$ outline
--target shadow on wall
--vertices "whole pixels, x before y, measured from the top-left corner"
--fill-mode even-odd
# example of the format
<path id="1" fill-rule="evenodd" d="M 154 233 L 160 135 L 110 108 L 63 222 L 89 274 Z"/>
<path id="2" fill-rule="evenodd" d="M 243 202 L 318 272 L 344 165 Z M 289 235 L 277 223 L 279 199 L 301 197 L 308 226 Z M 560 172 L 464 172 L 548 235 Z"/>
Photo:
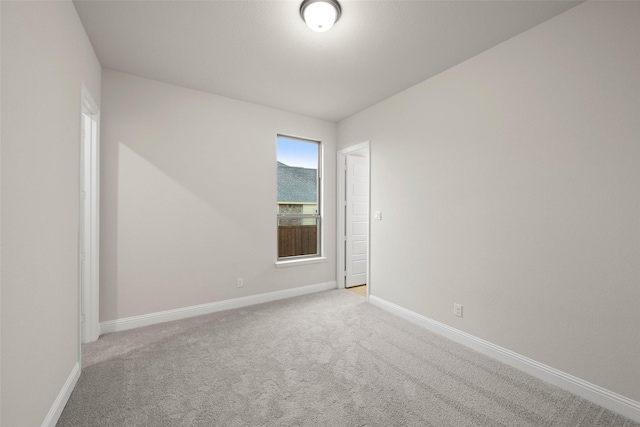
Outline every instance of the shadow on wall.
<path id="1" fill-rule="evenodd" d="M 111 158 L 111 184 L 117 184 L 103 193 L 103 237 L 102 241 L 103 267 L 101 271 L 101 283 L 117 284 L 117 286 L 101 286 L 101 321 L 135 315 L 138 300 L 145 297 L 139 293 L 148 292 L 147 298 L 158 298 L 158 293 L 175 291 L 176 282 L 210 288 L 212 279 L 219 276 L 218 266 L 235 266 L 238 254 L 249 254 L 259 246 L 254 240 L 259 233 L 256 227 L 256 208 L 249 209 L 236 199 L 243 198 L 250 199 L 251 190 L 238 190 L 239 185 L 225 185 L 229 180 L 221 179 L 207 180 L 192 171 L 199 166 L 183 171 L 183 181 L 177 181 L 126 145 L 121 142 L 117 144 L 117 155 Z M 189 178 L 195 178 L 194 184 L 188 189 Z M 260 242 L 270 241 L 262 235 Z M 187 276 L 190 284 L 183 283 Z M 203 303 L 198 299 L 193 304 Z M 197 194 L 191 188 L 202 192 Z M 131 306 L 120 307 L 123 303 Z"/>
<path id="2" fill-rule="evenodd" d="M 334 134 L 335 124 L 307 118 L 107 70 L 103 77 L 103 123 L 101 143 L 101 263 L 100 318 L 101 322 L 305 285 L 335 280 L 334 261 L 304 267 L 304 275 L 299 269 L 275 269 L 277 232 L 275 211 L 277 183 L 276 132 L 308 127 L 319 140 Z M 334 154 L 333 141 L 329 141 L 324 157 L 331 159 Z M 236 278 L 244 278 L 244 288 L 236 287 Z M 332 176 L 334 168 L 330 164 L 326 172 Z M 326 239 L 332 239 L 328 230 Z"/>

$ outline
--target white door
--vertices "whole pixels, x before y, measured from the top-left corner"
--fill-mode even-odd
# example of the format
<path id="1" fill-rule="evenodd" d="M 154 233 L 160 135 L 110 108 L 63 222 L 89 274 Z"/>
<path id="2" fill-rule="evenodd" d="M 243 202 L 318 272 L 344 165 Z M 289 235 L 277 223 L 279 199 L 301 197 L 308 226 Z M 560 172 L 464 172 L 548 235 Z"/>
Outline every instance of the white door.
<path id="1" fill-rule="evenodd" d="M 345 286 L 350 287 L 367 284 L 367 263 L 369 203 L 369 179 L 368 162 L 366 158 L 346 155 L 346 261 L 346 275 Z"/>

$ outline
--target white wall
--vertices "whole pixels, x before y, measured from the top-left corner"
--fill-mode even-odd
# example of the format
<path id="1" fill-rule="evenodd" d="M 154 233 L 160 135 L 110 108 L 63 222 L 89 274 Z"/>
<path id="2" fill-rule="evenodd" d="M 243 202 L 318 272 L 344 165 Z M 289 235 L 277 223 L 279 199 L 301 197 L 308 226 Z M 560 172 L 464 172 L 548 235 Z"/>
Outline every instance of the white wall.
<path id="1" fill-rule="evenodd" d="M 71 2 L 1 2 L 2 59 L 1 84 L 2 88 L 1 205 L 2 292 L 1 325 L 2 330 L 1 385 L 2 425 L 26 427 L 41 425 L 78 360 L 78 245 L 80 114 L 81 81 L 85 84 L 96 101 L 100 100 L 100 66 Z"/>
<path id="2" fill-rule="evenodd" d="M 103 70 L 102 90 L 101 177 L 101 245 L 100 320 L 105 321 L 335 280 L 335 146 L 336 124 L 254 105 L 108 70 Z M 276 137 L 278 133 L 323 141 L 325 162 L 324 241 L 326 261 L 318 264 L 276 269 Z M 237 289 L 235 280 L 241 276 L 245 287 Z"/>
<path id="3" fill-rule="evenodd" d="M 445 72 L 341 122 L 338 129 L 339 148 L 365 140 L 371 140 L 372 210 L 383 210 L 383 221 L 371 221 L 371 291 L 374 295 L 640 402 L 640 261 L 640 2 L 588 2 L 509 40 Z M 453 317 L 453 302 L 464 305 L 464 318 Z"/>

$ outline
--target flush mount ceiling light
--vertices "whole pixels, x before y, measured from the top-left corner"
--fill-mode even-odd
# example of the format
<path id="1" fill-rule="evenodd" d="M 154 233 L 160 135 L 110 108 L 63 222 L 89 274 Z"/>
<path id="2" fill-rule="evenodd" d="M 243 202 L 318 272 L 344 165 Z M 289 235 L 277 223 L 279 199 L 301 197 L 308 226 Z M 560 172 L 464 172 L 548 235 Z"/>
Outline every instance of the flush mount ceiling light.
<path id="1" fill-rule="evenodd" d="M 329 30 L 340 17 L 341 13 L 341 8 L 339 4 L 336 0 L 304 0 L 301 5 L 300 10 L 300 15 L 310 29 L 317 32 L 324 32 Z"/>

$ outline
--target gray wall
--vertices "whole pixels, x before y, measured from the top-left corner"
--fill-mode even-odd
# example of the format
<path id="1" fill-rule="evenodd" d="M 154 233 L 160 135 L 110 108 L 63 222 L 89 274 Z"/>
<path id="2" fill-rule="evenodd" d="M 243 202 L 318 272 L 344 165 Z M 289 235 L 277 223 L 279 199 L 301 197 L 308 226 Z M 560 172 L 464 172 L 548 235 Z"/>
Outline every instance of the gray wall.
<path id="1" fill-rule="evenodd" d="M 335 151 L 336 124 L 267 108 L 108 70 L 103 70 L 102 90 L 101 175 L 101 235 L 100 320 L 105 321 L 335 280 Z M 325 165 L 324 242 L 326 261 L 316 264 L 276 269 L 276 137 L 278 133 L 323 141 Z M 245 287 L 237 289 L 235 280 L 241 276 Z"/>
<path id="2" fill-rule="evenodd" d="M 640 2 L 587 2 L 338 124 L 339 149 L 366 140 L 371 140 L 372 210 L 383 210 L 383 222 L 372 221 L 371 247 L 371 294 L 621 394 L 640 402 L 640 309 L 640 78 Z M 464 305 L 464 318 L 453 317 L 453 302 Z"/>
<path id="3" fill-rule="evenodd" d="M 40 426 L 78 360 L 78 257 L 80 113 L 81 81 L 85 84 L 96 101 L 100 100 L 100 66 L 71 2 L 1 2 L 2 60 L 1 192 L 2 308 L 1 401 L 3 426 Z"/>

